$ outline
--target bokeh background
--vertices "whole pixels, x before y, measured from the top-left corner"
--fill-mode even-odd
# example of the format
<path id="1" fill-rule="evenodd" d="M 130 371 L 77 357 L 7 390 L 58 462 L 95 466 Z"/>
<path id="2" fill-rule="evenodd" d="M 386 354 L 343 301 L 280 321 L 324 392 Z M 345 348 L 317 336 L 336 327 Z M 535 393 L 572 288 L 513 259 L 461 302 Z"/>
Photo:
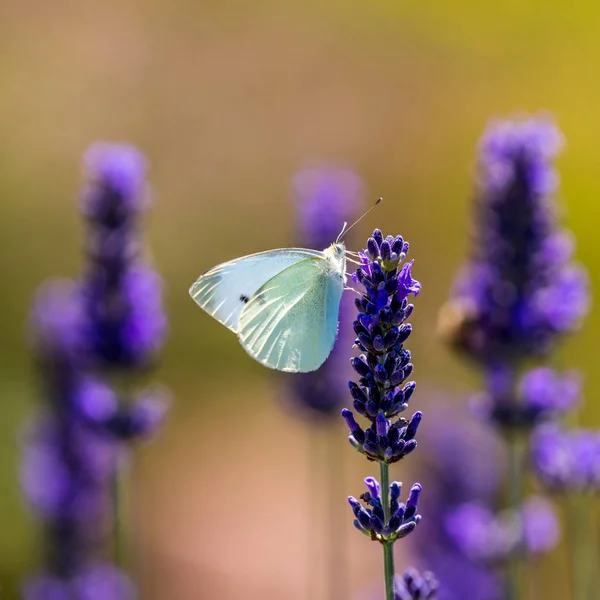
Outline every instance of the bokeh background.
<path id="1" fill-rule="evenodd" d="M 48 276 L 77 274 L 81 264 L 82 230 L 74 201 L 81 182 L 80 155 L 96 139 L 135 142 L 148 157 L 155 202 L 147 223 L 154 264 L 165 279 L 171 334 L 156 379 L 170 386 L 175 401 L 161 436 L 137 450 L 130 469 L 129 526 L 132 562 L 139 577 L 142 599 L 307 598 L 309 586 L 323 597 L 319 538 L 308 538 L 327 517 L 316 507 L 309 527 L 310 496 L 319 499 L 320 489 L 309 490 L 308 448 L 320 435 L 282 406 L 282 380 L 249 359 L 234 337 L 198 310 L 186 293 L 191 281 L 213 264 L 243 254 L 292 244 L 294 228 L 290 184 L 294 172 L 308 161 L 321 160 L 347 163 L 365 178 L 370 198 L 383 196 L 386 201 L 359 226 L 359 240 L 375 226 L 410 239 L 417 278 L 423 283 L 410 340 L 419 390 L 412 403 L 415 409 L 430 390 L 449 400 L 476 388 L 477 377 L 435 337 L 436 315 L 467 247 L 475 143 L 489 118 L 547 110 L 553 113 L 569 144 L 559 161 L 566 223 L 577 234 L 578 257 L 590 269 L 592 288 L 597 284 L 600 249 L 598 244 L 600 181 L 600 81 L 598 77 L 600 10 L 596 2 L 390 0 L 180 1 L 0 0 L 0 579 L 6 598 L 15 598 L 17 581 L 38 562 L 38 533 L 19 491 L 17 432 L 37 402 L 32 367 L 24 339 L 30 299 L 36 286 Z M 349 588 L 359 594 L 380 577 L 380 549 L 353 532 L 345 495 L 361 493 L 361 476 L 369 473 L 368 465 L 345 444 L 345 432 L 338 430 L 344 480 L 338 504 L 348 523 Z M 567 341 L 553 358 L 555 365 L 579 367 L 585 376 L 587 401 L 580 423 L 600 426 L 600 414 L 594 392 L 600 384 L 596 349 L 600 318 L 593 310 L 580 333 Z M 561 550 L 543 560 L 549 586 L 554 586 L 562 568 Z M 407 480 L 419 479 L 418 457 L 401 466 L 394 476 Z M 399 567 L 411 560 L 406 549 L 399 548 Z"/>

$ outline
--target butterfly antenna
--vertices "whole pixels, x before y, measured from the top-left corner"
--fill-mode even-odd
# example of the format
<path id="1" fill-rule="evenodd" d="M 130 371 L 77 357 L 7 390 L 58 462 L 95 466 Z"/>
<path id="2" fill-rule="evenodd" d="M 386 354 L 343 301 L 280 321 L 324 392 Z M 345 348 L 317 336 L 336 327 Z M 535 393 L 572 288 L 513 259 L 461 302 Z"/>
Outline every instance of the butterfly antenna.
<path id="1" fill-rule="evenodd" d="M 347 234 L 347 232 L 351 229 L 367 215 L 382 201 L 381 197 L 376 200 L 376 202 L 367 210 L 353 223 L 348 227 L 346 222 L 344 222 L 344 225 L 335 243 L 339 243 L 343 237 Z"/>

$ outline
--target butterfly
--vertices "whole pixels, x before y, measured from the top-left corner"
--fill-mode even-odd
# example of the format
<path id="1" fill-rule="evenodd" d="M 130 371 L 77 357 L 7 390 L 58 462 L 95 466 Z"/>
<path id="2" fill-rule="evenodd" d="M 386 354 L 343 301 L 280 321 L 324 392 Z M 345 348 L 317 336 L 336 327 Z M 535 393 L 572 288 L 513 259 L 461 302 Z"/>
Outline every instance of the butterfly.
<path id="1" fill-rule="evenodd" d="M 199 306 L 218 321 L 237 334 L 239 341 L 248 354 L 267 367 L 286 372 L 309 372 L 318 369 L 331 353 L 337 336 L 339 308 L 346 280 L 346 247 L 338 241 L 322 251 L 299 248 L 278 249 L 249 255 L 216 266 L 200 276 L 190 289 L 190 295 Z"/>

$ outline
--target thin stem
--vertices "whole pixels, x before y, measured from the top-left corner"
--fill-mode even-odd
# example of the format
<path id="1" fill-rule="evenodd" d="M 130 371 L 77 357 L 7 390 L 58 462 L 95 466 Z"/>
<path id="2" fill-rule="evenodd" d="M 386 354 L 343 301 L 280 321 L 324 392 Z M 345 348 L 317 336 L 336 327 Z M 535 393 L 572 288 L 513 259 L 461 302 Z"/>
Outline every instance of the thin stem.
<path id="1" fill-rule="evenodd" d="M 506 501 L 507 508 L 515 512 L 520 511 L 523 499 L 524 477 L 524 451 L 527 441 L 516 428 L 508 428 L 505 438 L 507 443 L 508 459 L 507 490 Z M 496 363 L 489 365 L 486 374 L 486 385 L 493 397 L 495 403 L 515 406 L 516 401 L 514 392 L 516 376 L 514 365 Z M 522 570 L 523 557 L 517 552 L 513 551 L 509 557 L 506 570 L 505 595 L 505 600 L 520 600 L 524 598 Z"/>
<path id="2" fill-rule="evenodd" d="M 123 510 L 122 503 L 122 476 L 120 460 L 116 459 L 114 469 L 111 485 L 112 518 L 113 522 L 113 553 L 114 557 L 113 561 L 116 567 L 123 567 L 124 558 L 122 521 L 122 514 Z"/>
<path id="3" fill-rule="evenodd" d="M 318 499 L 315 503 L 315 496 L 321 488 L 320 477 L 322 458 L 320 444 L 320 431 L 318 427 L 309 427 L 308 432 L 308 484 L 306 497 L 307 501 L 308 535 L 306 542 L 307 553 L 306 560 L 308 574 L 307 581 L 307 599 L 312 600 L 318 600 L 320 589 L 320 563 L 319 556 L 322 551 L 321 545 L 323 532 L 317 508 L 321 503 Z"/>
<path id="4" fill-rule="evenodd" d="M 386 600 L 394 600 L 394 578 L 395 572 L 393 550 L 393 543 L 387 543 L 383 545 L 384 567 L 384 580 L 385 584 Z M 386 525 L 389 521 L 390 517 L 390 500 L 389 495 L 390 491 L 389 476 L 389 466 L 380 461 L 380 469 L 381 489 L 383 509 Z"/>
<path id="5" fill-rule="evenodd" d="M 344 479 L 344 459 L 346 454 L 342 450 L 341 438 L 338 434 L 338 427 L 334 425 L 328 427 L 327 434 L 327 467 L 328 475 L 327 480 L 328 502 L 329 514 L 327 519 L 329 560 L 328 579 L 329 593 L 328 598 L 332 600 L 346 600 L 349 596 L 347 589 L 347 562 L 345 536 L 346 521 L 344 512 L 340 510 L 340 503 L 343 497 Z"/>
<path id="6" fill-rule="evenodd" d="M 600 577 L 598 568 L 600 555 L 597 536 L 599 526 L 598 501 L 596 496 L 591 495 L 588 500 L 588 509 L 591 523 L 588 534 L 589 538 L 590 558 L 591 571 L 589 581 L 588 598 L 592 600 L 597 592 L 600 581 Z"/>
<path id="7" fill-rule="evenodd" d="M 524 471 L 523 464 L 523 441 L 517 432 L 512 431 L 507 437 L 508 453 L 508 507 L 515 511 L 520 510 L 523 496 Z M 523 560 L 518 552 L 513 552 L 509 558 L 507 567 L 506 588 L 506 600 L 521 600 L 523 597 L 522 578 L 522 570 L 521 568 Z"/>
<path id="8" fill-rule="evenodd" d="M 534 560 L 529 566 L 527 579 L 528 583 L 527 590 L 527 598 L 530 600 L 537 600 L 538 596 L 539 582 L 539 566 L 538 562 Z"/>
<path id="9" fill-rule="evenodd" d="M 589 498 L 583 494 L 576 492 L 567 496 L 567 512 L 570 524 L 570 547 L 572 586 L 573 600 L 587 600 L 593 598 L 590 586 L 592 574 L 592 556 L 594 540 L 592 538 L 593 529 L 589 520 Z"/>

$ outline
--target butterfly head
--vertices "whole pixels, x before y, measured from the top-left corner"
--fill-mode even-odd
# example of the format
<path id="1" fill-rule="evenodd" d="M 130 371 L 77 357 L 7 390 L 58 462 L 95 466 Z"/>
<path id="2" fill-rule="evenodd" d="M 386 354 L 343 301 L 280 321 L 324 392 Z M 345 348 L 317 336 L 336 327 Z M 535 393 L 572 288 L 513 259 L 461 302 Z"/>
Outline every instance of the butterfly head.
<path id="1" fill-rule="evenodd" d="M 324 254 L 327 259 L 341 275 L 345 275 L 346 255 L 346 250 L 344 242 L 336 242 L 324 250 Z"/>

